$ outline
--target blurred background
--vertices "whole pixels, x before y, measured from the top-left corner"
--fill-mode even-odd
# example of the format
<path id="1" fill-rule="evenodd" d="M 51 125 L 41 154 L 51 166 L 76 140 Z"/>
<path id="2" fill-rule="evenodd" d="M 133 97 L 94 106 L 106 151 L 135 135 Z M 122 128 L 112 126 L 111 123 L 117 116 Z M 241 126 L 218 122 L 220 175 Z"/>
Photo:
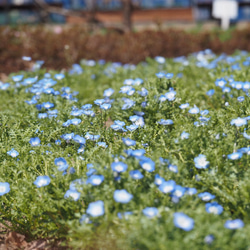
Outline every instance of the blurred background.
<path id="1" fill-rule="evenodd" d="M 250 0 L 142 0 L 0 0 L 0 79 L 4 79 L 7 74 L 21 70 L 38 68 L 42 65 L 48 69 L 67 70 L 74 64 L 89 60 L 104 60 L 110 62 L 117 62 L 125 64 L 135 64 L 145 61 L 156 56 L 171 57 L 185 56 L 198 51 L 209 49 L 216 53 L 226 53 L 230 54 L 238 50 L 250 51 Z M 236 3 L 234 8 L 230 12 L 227 5 L 230 1 Z M 215 13 L 214 8 L 215 1 L 223 3 Z M 224 31 L 220 27 L 221 21 L 220 14 L 224 19 Z M 23 56 L 31 57 L 31 61 L 23 60 Z"/>

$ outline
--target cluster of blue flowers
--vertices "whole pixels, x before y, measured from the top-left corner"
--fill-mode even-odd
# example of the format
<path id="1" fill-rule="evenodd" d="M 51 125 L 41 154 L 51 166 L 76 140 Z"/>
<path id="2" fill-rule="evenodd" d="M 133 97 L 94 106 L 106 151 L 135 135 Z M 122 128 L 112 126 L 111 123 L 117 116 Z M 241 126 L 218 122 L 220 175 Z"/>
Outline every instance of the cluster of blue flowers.
<path id="1" fill-rule="evenodd" d="M 229 150 L 224 152 L 224 161 L 233 164 L 250 153 L 250 147 L 238 147 L 237 140 L 239 136 L 247 142 L 250 138 L 247 132 L 249 117 L 247 112 L 227 119 L 227 133 L 221 132 L 214 135 L 211 128 L 216 122 L 210 105 L 193 103 L 188 99 L 181 99 L 179 95 L 178 84 L 173 84 L 180 75 L 176 76 L 172 73 L 165 71 L 166 61 L 164 57 L 155 57 L 160 71 L 152 75 L 156 90 L 147 83 L 147 79 L 137 78 L 128 78 L 123 81 L 123 85 L 117 90 L 110 88 L 105 89 L 101 98 L 89 103 L 82 105 L 77 97 L 78 92 L 72 91 L 70 87 L 57 88 L 57 85 L 64 83 L 65 77 L 63 73 L 53 75 L 46 73 L 41 79 L 37 76 L 26 78 L 22 75 L 13 76 L 11 84 L 7 83 L 1 85 L 1 90 L 25 88 L 26 93 L 30 95 L 30 99 L 25 101 L 24 105 L 34 111 L 35 119 L 44 124 L 54 123 L 57 127 L 56 136 L 48 141 L 41 131 L 37 131 L 38 136 L 29 138 L 25 143 L 33 149 L 28 152 L 36 158 L 36 149 L 52 145 L 67 153 L 60 155 L 47 150 L 53 160 L 45 174 L 36 176 L 33 180 L 33 186 L 45 192 L 50 188 L 58 177 L 71 176 L 64 183 L 64 201 L 71 202 L 80 202 L 88 195 L 83 208 L 80 223 L 88 225 L 93 221 L 115 210 L 118 219 L 126 219 L 132 215 L 142 214 L 147 221 L 161 218 L 165 210 L 157 205 L 157 199 L 167 199 L 173 206 L 185 199 L 196 200 L 198 204 L 202 204 L 204 212 L 217 216 L 222 214 L 226 210 L 223 203 L 223 199 L 219 199 L 213 188 L 207 189 L 206 185 L 201 184 L 204 177 L 215 172 L 217 167 L 212 150 L 203 150 L 202 146 L 193 150 L 191 145 L 195 139 L 202 138 L 200 144 L 205 144 L 205 136 L 211 136 L 214 148 L 220 138 L 235 135 L 235 142 Z M 234 100 L 240 108 L 246 105 L 250 83 L 237 81 L 231 75 L 218 78 L 214 81 L 214 89 L 205 90 L 204 95 L 211 104 L 214 95 L 222 96 L 223 104 L 222 110 L 230 109 L 230 105 Z M 235 59 L 224 56 L 217 57 L 209 50 L 194 54 L 196 66 L 200 68 L 213 69 L 221 62 L 231 65 L 231 70 L 238 70 L 234 63 Z M 185 231 L 194 230 L 196 223 L 195 213 L 191 214 L 186 213 L 181 206 L 172 213 L 174 226 Z M 141 187 L 154 192 L 157 198 L 150 201 L 138 210 L 138 195 L 136 189 Z M 106 76 L 111 77 L 122 67 L 130 71 L 135 68 L 131 65 L 124 66 L 113 63 L 105 68 L 103 72 Z M 239 218 L 230 219 L 222 222 L 225 228 L 233 230 L 244 227 L 244 222 Z M 20 149 L 11 146 L 6 151 L 8 159 L 17 162 L 23 153 Z M 0 196 L 7 196 L 11 191 L 11 187 L 16 183 L 10 182 L 0 182 Z M 84 73 L 83 68 L 75 63 L 67 74 L 72 75 Z M 191 61 L 185 57 L 175 58 L 175 63 L 187 67 Z M 103 66 L 103 62 L 97 62 L 90 60 L 82 62 L 86 67 Z M 103 162 L 95 162 L 94 153 L 103 156 Z M 205 239 L 208 245 L 214 240 L 214 235 L 208 235 Z M 109 117 L 115 117 L 108 127 L 105 123 Z M 190 185 L 179 177 L 183 174 L 192 184 Z M 61 110 L 64 103 L 72 105 L 69 109 Z M 168 158 L 158 152 L 163 152 L 159 147 L 164 148 Z M 190 126 L 180 125 L 181 118 Z M 109 201 L 99 198 L 106 195 L 106 191 Z M 155 146 L 154 141 L 157 137 L 159 144 Z M 231 94 L 235 89 L 239 95 Z M 96 76 L 92 75 L 90 79 L 94 80 Z M 174 140 L 168 138 L 174 135 Z M 156 105 L 152 109 L 149 105 Z M 185 151 L 187 156 L 182 156 Z M 173 144 L 176 148 L 172 150 Z"/>

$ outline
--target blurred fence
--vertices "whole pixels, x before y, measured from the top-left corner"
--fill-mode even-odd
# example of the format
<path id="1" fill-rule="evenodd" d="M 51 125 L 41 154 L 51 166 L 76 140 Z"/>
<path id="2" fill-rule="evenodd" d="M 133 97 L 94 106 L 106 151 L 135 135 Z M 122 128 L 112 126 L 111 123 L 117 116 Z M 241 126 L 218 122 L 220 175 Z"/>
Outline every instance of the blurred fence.
<path id="1" fill-rule="evenodd" d="M 34 7 L 34 0 L 0 0 L 0 25 L 10 23 L 10 24 L 23 23 L 35 23 L 40 22 L 41 19 L 38 12 Z M 177 8 L 188 8 L 192 7 L 194 10 L 194 20 L 203 21 L 211 20 L 212 18 L 211 12 L 212 8 L 212 4 L 213 0 L 132 0 L 137 7 L 141 9 L 147 9 L 168 8 L 172 9 Z M 45 0 L 48 4 L 74 10 L 81 10 L 85 11 L 91 8 L 92 0 Z M 122 6 L 120 0 L 97 0 L 97 9 L 100 11 L 113 11 L 121 10 Z M 250 0 L 238 0 L 239 4 L 239 10 L 237 19 L 234 21 L 245 20 L 250 20 Z M 64 23 L 66 20 L 64 16 L 57 14 L 50 14 L 49 17 L 50 21 L 57 23 Z"/>

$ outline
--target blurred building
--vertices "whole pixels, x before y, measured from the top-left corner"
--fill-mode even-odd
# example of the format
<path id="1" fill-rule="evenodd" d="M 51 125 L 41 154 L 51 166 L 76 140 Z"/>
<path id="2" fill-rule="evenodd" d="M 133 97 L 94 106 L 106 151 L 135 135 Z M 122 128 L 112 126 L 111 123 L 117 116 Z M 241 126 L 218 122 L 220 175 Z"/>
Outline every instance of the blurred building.
<path id="1" fill-rule="evenodd" d="M 203 21 L 212 20 L 212 6 L 213 0 L 132 0 L 138 10 L 145 11 L 150 15 L 150 10 L 161 10 L 161 16 L 163 16 L 166 10 L 166 17 L 168 17 L 172 20 L 179 20 L 183 16 L 183 20 L 191 20 Z M 0 0 L 0 24 L 34 23 L 37 23 L 41 21 L 41 15 L 39 15 L 39 8 L 35 5 L 34 0 Z M 91 9 L 93 4 L 93 0 L 43 0 L 47 3 L 52 6 L 62 7 L 67 9 L 87 11 Z M 98 12 L 116 12 L 121 10 L 121 0 L 97 0 L 97 6 Z M 250 20 L 250 0 L 237 0 L 239 4 L 238 18 L 234 21 L 243 20 Z M 67 21 L 64 16 L 57 14 L 49 14 L 49 21 L 56 23 L 63 23 Z M 158 15 L 155 11 L 153 15 Z M 137 12 L 139 16 L 141 14 Z"/>

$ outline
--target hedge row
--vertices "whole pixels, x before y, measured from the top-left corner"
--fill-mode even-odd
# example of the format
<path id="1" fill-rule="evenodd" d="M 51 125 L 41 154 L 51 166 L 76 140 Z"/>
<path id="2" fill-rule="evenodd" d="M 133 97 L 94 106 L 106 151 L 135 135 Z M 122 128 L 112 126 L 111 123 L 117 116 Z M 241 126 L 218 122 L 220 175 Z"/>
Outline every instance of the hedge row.
<path id="1" fill-rule="evenodd" d="M 67 68 L 73 64 L 78 62 L 82 59 L 104 59 L 108 61 L 127 63 L 137 63 L 144 60 L 148 57 L 154 57 L 160 55 L 166 57 L 174 57 L 183 55 L 209 48 L 218 53 L 224 52 L 229 54 L 233 52 L 237 49 L 250 51 L 250 27 L 243 30 L 233 30 L 226 39 L 221 39 L 223 35 L 222 31 L 204 32 L 196 34 L 180 30 L 172 29 L 164 31 L 146 31 L 128 34 L 121 34 L 114 32 L 106 32 L 106 34 L 90 34 L 81 26 L 70 27 L 60 28 L 62 27 L 46 28 L 43 26 L 24 26 L 15 28 L 7 27 L 0 27 L 0 71 L 6 73 L 25 69 L 27 66 L 26 62 L 22 61 L 22 56 L 30 56 L 35 60 L 44 60 L 46 68 L 58 69 Z"/>

